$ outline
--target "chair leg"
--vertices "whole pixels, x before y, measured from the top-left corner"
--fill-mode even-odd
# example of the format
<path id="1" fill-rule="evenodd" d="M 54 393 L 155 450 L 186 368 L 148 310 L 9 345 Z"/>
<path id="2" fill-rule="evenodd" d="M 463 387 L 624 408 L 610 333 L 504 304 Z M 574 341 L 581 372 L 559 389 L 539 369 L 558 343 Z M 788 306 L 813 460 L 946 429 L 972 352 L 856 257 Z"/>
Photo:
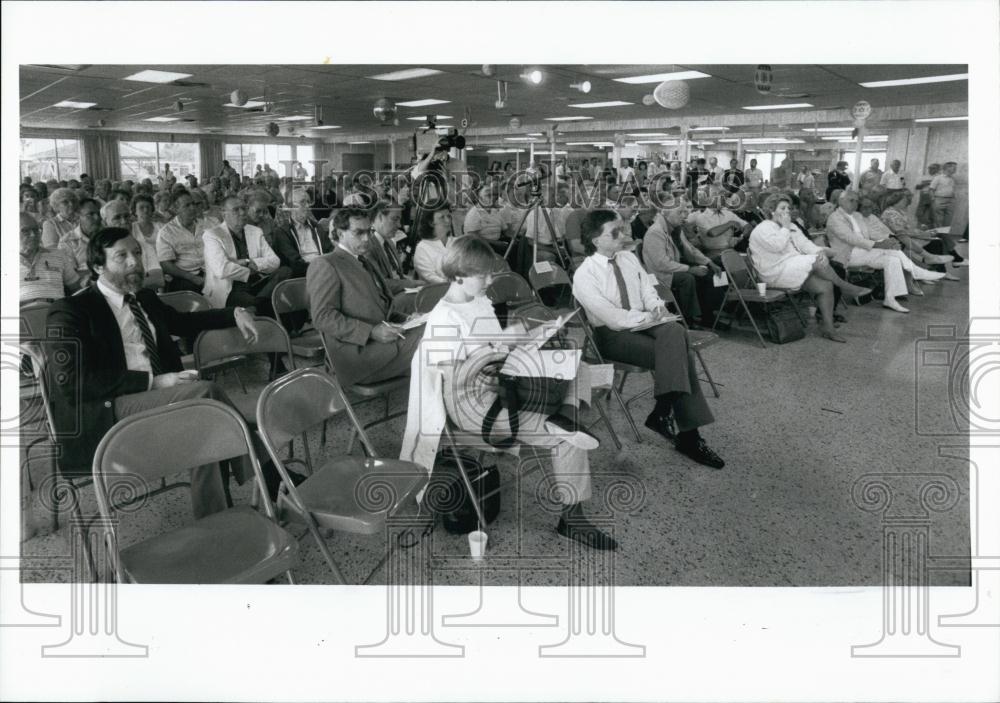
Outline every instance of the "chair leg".
<path id="1" fill-rule="evenodd" d="M 703 370 L 716 398 L 720 398 L 720 393 L 711 375 L 707 365 L 704 360 L 700 350 L 695 350 L 696 356 Z"/>
<path id="2" fill-rule="evenodd" d="M 642 443 L 642 438 L 637 428 L 637 426 L 631 414 L 629 409 L 617 388 L 612 388 L 612 394 L 619 404 L 632 431 L 638 442 Z"/>
<path id="3" fill-rule="evenodd" d="M 460 477 L 469 496 L 477 516 L 478 524 L 480 529 L 485 529 L 486 521 L 483 512 L 475 491 L 468 476 L 466 469 L 455 444 L 451 442 L 454 457 L 459 470 Z"/>
<path id="4" fill-rule="evenodd" d="M 766 343 L 756 323 L 755 319 L 744 301 L 741 297 L 740 301 L 754 329 L 763 348 L 766 349 L 767 347 Z M 765 314 L 765 320 L 769 314 L 767 310 L 767 304 L 763 303 Z"/>
<path id="5" fill-rule="evenodd" d="M 599 421 L 603 421 L 609 432 L 615 445 L 617 450 L 621 450 L 622 446 L 621 442 L 611 423 L 610 418 L 601 403 L 596 400 L 593 405 L 594 408 L 598 413 L 600 417 Z"/>
<path id="6" fill-rule="evenodd" d="M 787 297 L 803 329 L 807 329 L 807 323 L 803 316 L 795 299 L 795 295 L 791 293 L 787 293 Z"/>

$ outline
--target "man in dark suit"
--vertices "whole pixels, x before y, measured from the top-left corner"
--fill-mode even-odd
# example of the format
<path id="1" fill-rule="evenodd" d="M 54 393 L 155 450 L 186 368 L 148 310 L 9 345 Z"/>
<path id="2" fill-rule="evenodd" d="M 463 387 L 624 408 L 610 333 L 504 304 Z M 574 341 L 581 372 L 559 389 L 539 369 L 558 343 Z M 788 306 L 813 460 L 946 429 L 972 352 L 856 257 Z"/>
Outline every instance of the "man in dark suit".
<path id="1" fill-rule="evenodd" d="M 181 313 L 162 303 L 153 291 L 142 288 L 144 274 L 141 248 L 128 229 L 106 228 L 99 231 L 88 243 L 88 265 L 98 282 L 81 294 L 55 302 L 48 315 L 47 327 L 58 331 L 58 337 L 49 341 L 46 348 L 48 379 L 62 470 L 72 473 L 88 471 L 97 445 L 114 423 L 126 416 L 174 402 L 195 398 L 212 398 L 228 403 L 225 393 L 213 383 L 197 380 L 195 372 L 183 372 L 179 352 L 171 336 L 191 337 L 203 330 L 237 326 L 248 340 L 256 340 L 257 331 L 252 314 L 241 308 L 215 309 L 201 312 Z M 225 508 L 226 502 L 222 476 L 217 466 L 192 468 L 192 509 L 196 518 Z"/>
<path id="2" fill-rule="evenodd" d="M 392 313 L 406 315 L 413 312 L 415 308 L 415 289 L 427 284 L 407 277 L 402 273 L 402 260 L 398 253 L 394 238 L 401 226 L 402 208 L 396 205 L 383 200 L 378 202 L 369 212 L 372 218 L 373 231 L 369 239 L 367 259 L 384 279 L 393 296 Z"/>
<path id="3" fill-rule="evenodd" d="M 277 227 L 274 234 L 274 250 L 278 257 L 282 266 L 289 267 L 292 271 L 292 277 L 305 277 L 308 265 L 312 260 L 332 251 L 333 247 L 327 232 L 321 232 L 312 221 L 310 209 L 312 200 L 307 190 L 296 190 L 292 196 L 291 223 L 285 227 Z"/>
<path id="4" fill-rule="evenodd" d="M 322 333 L 330 349 L 331 361 L 339 380 L 344 386 L 381 381 L 407 373 L 423 331 L 420 327 L 404 332 L 400 327 L 389 322 L 393 297 L 388 284 L 368 258 L 371 245 L 371 221 L 367 211 L 356 208 L 342 208 L 335 215 L 332 227 L 338 232 L 337 245 L 332 253 L 322 256 L 310 263 L 307 273 L 307 288 L 314 327 Z"/>

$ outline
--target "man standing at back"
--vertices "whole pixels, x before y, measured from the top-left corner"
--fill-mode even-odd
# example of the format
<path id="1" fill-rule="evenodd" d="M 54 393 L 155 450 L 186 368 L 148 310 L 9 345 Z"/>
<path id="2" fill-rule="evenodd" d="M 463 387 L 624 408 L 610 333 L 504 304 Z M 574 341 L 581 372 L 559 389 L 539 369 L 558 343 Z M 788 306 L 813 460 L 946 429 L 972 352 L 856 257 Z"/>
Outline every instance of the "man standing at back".
<path id="1" fill-rule="evenodd" d="M 345 387 L 360 383 L 373 383 L 406 374 L 424 330 L 420 326 L 406 331 L 388 322 L 392 301 L 392 295 L 386 282 L 367 258 L 371 244 L 371 221 L 367 211 L 356 208 L 342 208 L 334 215 L 333 226 L 337 233 L 337 245 L 333 252 L 311 261 L 307 273 L 307 289 L 314 327 L 322 333 L 329 350 L 331 364 L 340 383 Z"/>
<path id="2" fill-rule="evenodd" d="M 880 164 L 879 159 L 871 159 L 870 164 L 870 168 L 861 175 L 859 185 L 862 195 L 867 195 L 876 187 L 880 185 L 883 175 L 883 171 L 879 168 Z"/>

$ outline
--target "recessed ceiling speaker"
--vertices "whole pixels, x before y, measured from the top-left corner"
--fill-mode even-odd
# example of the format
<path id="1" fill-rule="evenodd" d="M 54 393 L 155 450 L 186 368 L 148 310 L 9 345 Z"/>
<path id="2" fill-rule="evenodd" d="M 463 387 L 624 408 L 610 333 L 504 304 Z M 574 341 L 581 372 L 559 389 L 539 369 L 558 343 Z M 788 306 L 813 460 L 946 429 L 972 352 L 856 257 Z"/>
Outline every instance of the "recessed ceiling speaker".
<path id="1" fill-rule="evenodd" d="M 231 104 L 232 104 L 238 107 L 241 107 L 245 105 L 247 101 L 247 97 L 245 93 L 241 90 L 237 89 L 232 92 L 230 98 Z"/>
<path id="2" fill-rule="evenodd" d="M 651 106 L 656 104 L 656 100 L 653 94 L 647 94 L 642 97 L 642 104 L 646 106 Z"/>
<path id="3" fill-rule="evenodd" d="M 656 103 L 665 108 L 670 109 L 678 109 L 687 105 L 690 97 L 690 90 L 686 81 L 681 81 L 674 80 L 670 81 L 665 81 L 657 86 L 653 92 L 653 96 Z"/>
<path id="4" fill-rule="evenodd" d="M 373 107 L 373 114 L 378 120 L 384 124 L 391 123 L 395 116 L 395 106 L 393 102 L 386 98 L 379 98 L 375 103 Z"/>
<path id="5" fill-rule="evenodd" d="M 762 64 L 756 67 L 754 78 L 755 89 L 760 93 L 766 95 L 771 92 L 771 88 L 773 76 L 773 72 L 770 65 Z"/>

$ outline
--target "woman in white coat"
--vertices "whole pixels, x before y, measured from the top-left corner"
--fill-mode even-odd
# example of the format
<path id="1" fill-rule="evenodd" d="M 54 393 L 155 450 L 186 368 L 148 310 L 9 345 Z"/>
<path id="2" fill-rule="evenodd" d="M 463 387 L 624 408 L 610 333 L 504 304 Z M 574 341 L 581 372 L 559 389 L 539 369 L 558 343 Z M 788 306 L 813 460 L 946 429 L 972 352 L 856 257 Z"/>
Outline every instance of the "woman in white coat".
<path id="1" fill-rule="evenodd" d="M 761 279 L 770 286 L 787 289 L 802 289 L 816 296 L 821 317 L 821 336 L 835 342 L 847 342 L 836 333 L 833 318 L 834 286 L 840 287 L 845 295 L 857 297 L 871 293 L 871 289 L 859 287 L 841 279 L 829 265 L 829 257 L 833 255 L 833 250 L 817 246 L 806 237 L 791 220 L 790 199 L 784 194 L 772 194 L 761 207 L 770 218 L 757 225 L 750 235 L 749 248 L 753 263 Z"/>

